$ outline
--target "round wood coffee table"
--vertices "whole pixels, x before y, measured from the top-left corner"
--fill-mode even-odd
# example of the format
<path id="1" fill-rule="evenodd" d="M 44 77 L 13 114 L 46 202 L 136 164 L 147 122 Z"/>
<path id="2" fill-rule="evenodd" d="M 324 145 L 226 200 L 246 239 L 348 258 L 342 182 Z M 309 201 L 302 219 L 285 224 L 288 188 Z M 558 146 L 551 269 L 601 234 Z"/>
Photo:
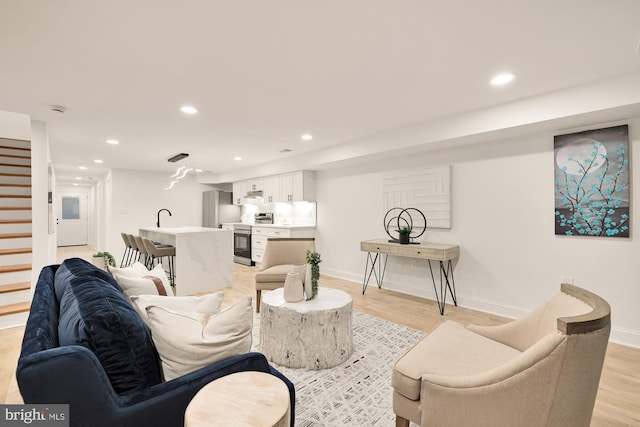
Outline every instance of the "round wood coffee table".
<path id="1" fill-rule="evenodd" d="M 203 387 L 194 397 L 186 408 L 184 427 L 226 427 L 230 426 L 245 427 L 289 427 L 290 423 L 289 390 L 283 381 L 273 375 L 255 371 L 246 371 L 228 375 L 215 380 Z"/>
<path id="2" fill-rule="evenodd" d="M 349 358 L 353 351 L 352 322 L 352 299 L 345 291 L 329 288 L 320 288 L 317 296 L 314 300 L 289 303 L 284 300 L 283 289 L 279 288 L 262 294 L 262 302 L 260 330 L 260 350 L 269 360 L 278 365 L 294 368 L 323 369 L 338 366 Z"/>

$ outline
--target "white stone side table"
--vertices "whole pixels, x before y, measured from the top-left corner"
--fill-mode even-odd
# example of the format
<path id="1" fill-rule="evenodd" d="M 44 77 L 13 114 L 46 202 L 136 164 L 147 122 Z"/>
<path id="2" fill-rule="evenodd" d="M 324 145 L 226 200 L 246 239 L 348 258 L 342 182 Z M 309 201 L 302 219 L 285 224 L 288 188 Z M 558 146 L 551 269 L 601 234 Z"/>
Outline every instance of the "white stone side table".
<path id="1" fill-rule="evenodd" d="M 319 288 L 318 295 L 314 300 L 289 303 L 284 300 L 283 288 L 263 293 L 262 300 L 260 335 L 260 351 L 272 362 L 278 365 L 294 368 L 323 369 L 338 366 L 349 358 L 353 351 L 352 320 L 352 299 L 345 291 L 329 288 Z"/>

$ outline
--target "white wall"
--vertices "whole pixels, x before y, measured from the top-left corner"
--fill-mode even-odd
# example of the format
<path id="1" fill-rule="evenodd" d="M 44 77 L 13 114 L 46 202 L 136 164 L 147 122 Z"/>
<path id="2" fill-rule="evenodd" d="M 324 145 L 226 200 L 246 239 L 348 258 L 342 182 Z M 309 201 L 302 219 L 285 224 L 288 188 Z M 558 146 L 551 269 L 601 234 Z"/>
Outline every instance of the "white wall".
<path id="1" fill-rule="evenodd" d="M 170 190 L 164 190 L 168 185 L 170 181 L 168 173 L 138 171 L 119 169 L 111 170 L 110 183 L 106 182 L 107 192 L 105 204 L 107 213 L 104 220 L 108 225 L 106 232 L 106 247 L 97 249 L 110 251 L 119 262 L 125 248 L 120 233 L 138 234 L 139 227 L 155 227 L 158 210 L 165 208 L 171 210 L 172 216 L 163 211 L 160 215 L 161 227 L 184 226 L 202 226 L 202 192 L 210 190 L 212 186 L 198 184 L 194 175 L 189 175 L 183 179 Z"/>
<path id="2" fill-rule="evenodd" d="M 448 230 L 427 230 L 426 241 L 452 243 L 461 245 L 461 255 L 455 266 L 455 279 L 459 305 L 512 317 L 520 317 L 540 305 L 558 291 L 561 277 L 572 277 L 575 284 L 603 296 L 612 305 L 613 341 L 640 347 L 640 324 L 637 305 L 640 300 L 640 241 L 636 238 L 640 224 L 632 222 L 632 238 L 563 237 L 554 235 L 554 166 L 553 133 L 534 135 L 389 159 L 361 166 L 317 172 L 318 230 L 318 248 L 323 257 L 322 269 L 324 273 L 356 281 L 355 286 L 362 284 L 366 258 L 359 248 L 360 240 L 386 237 L 382 223 L 382 171 L 409 167 L 452 165 L 452 228 Z M 425 265 L 417 266 L 415 260 L 390 256 L 385 279 L 386 288 L 434 299 L 433 289 Z M 631 219 L 638 218 L 639 207 L 633 200 L 640 200 L 640 119 L 589 126 L 595 128 L 625 123 L 629 124 L 632 173 Z M 584 129 L 570 129 L 554 132 L 560 134 Z"/>
<path id="3" fill-rule="evenodd" d="M 31 150 L 32 219 L 32 290 L 35 285 L 40 271 L 44 266 L 55 263 L 56 244 L 55 239 L 55 234 L 49 234 L 49 214 L 48 193 L 50 189 L 49 176 L 49 165 L 51 161 L 46 123 L 41 121 L 31 121 Z"/>
<path id="4" fill-rule="evenodd" d="M 0 138 L 6 138 L 30 141 L 32 137 L 31 132 L 31 122 L 28 115 L 4 111 L 0 111 Z"/>

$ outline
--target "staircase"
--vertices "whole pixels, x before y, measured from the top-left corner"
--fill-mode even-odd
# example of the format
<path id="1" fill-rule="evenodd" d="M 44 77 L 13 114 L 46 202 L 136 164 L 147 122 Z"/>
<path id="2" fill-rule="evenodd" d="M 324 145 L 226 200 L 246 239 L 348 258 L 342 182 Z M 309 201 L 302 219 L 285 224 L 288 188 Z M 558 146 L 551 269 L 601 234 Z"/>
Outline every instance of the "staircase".
<path id="1" fill-rule="evenodd" d="M 22 325 L 26 322 L 30 305 L 30 298 L 32 247 L 31 176 L 31 153 L 29 141 L 17 140 L 0 138 L 0 329 Z"/>

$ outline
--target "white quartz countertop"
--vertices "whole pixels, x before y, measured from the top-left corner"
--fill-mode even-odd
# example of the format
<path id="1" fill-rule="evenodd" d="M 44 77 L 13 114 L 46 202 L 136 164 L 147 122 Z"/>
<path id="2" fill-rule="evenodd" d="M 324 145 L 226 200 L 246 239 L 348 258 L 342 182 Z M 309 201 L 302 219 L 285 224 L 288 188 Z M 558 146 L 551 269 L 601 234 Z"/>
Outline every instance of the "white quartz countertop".
<path id="1" fill-rule="evenodd" d="M 140 230 L 145 230 L 145 231 L 161 233 L 175 235 L 179 234 L 194 233 L 209 232 L 213 232 L 228 231 L 218 228 L 201 227 L 193 226 L 180 226 L 178 227 L 141 227 Z"/>

